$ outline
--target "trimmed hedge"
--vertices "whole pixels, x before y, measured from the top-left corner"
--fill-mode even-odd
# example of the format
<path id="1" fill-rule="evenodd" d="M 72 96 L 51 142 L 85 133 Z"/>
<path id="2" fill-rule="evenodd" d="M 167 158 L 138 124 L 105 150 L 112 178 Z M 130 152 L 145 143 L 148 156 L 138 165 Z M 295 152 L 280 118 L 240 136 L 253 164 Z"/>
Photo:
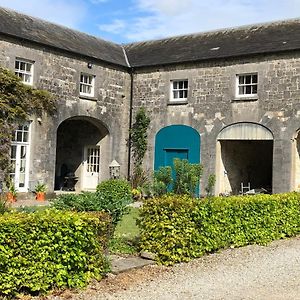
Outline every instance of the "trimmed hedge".
<path id="1" fill-rule="evenodd" d="M 60 211 L 51 209 L 40 212 L 30 213 L 8 213 L 0 216 L 0 297 L 5 295 L 12 296 L 21 293 L 39 294 L 55 288 L 72 287 L 84 287 L 91 278 L 99 278 L 109 269 L 104 254 L 108 243 L 107 236 L 110 229 L 110 217 L 104 213 L 80 213 Z"/>
<path id="2" fill-rule="evenodd" d="M 156 253 L 158 262 L 165 264 L 171 264 L 188 260 L 219 249 L 234 246 L 238 247 L 250 244 L 266 244 L 273 240 L 296 235 L 300 232 L 300 194 L 295 192 L 286 194 L 270 195 L 240 196 L 210 198 L 201 200 L 192 198 L 188 196 L 168 195 L 146 201 L 140 212 L 139 224 L 141 231 L 141 246 L 142 250 Z"/>

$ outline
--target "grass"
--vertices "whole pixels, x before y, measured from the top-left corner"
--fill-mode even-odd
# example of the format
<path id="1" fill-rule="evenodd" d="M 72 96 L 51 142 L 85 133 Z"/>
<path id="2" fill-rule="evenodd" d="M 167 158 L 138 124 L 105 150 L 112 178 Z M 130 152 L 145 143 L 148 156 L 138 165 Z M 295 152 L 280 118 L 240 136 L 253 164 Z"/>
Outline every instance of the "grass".
<path id="1" fill-rule="evenodd" d="M 139 229 L 136 224 L 136 220 L 138 216 L 139 209 L 137 208 L 130 207 L 129 213 L 123 217 L 121 221 L 117 226 L 113 238 L 110 242 L 110 252 L 114 254 L 137 254 L 139 250 L 138 244 L 139 238 Z"/>

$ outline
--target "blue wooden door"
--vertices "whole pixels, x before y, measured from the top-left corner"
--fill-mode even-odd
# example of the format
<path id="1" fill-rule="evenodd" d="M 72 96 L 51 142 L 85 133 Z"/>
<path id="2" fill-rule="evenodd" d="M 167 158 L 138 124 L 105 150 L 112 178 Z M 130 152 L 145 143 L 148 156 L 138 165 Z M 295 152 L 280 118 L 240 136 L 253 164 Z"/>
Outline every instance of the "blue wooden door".
<path id="1" fill-rule="evenodd" d="M 191 127 L 183 125 L 172 125 L 167 127 L 163 128 L 157 133 L 155 143 L 155 155 L 154 170 L 157 170 L 161 167 L 168 166 L 172 166 L 172 173 L 174 177 L 173 162 L 174 158 L 187 159 L 191 163 L 200 163 L 200 135 L 196 130 Z"/>

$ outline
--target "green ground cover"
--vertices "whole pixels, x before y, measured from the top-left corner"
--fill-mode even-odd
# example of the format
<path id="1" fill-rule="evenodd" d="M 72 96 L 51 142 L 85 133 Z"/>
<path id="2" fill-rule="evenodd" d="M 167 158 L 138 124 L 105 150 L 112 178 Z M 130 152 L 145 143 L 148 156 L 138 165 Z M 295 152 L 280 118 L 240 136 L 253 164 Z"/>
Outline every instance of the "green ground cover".
<path id="1" fill-rule="evenodd" d="M 113 239 L 111 239 L 110 244 L 110 252 L 114 254 L 135 254 L 139 251 L 138 247 L 139 233 L 139 229 L 136 224 L 136 220 L 138 216 L 139 212 L 139 208 L 130 207 L 129 213 L 126 215 L 124 215 L 122 219 L 116 228 Z"/>

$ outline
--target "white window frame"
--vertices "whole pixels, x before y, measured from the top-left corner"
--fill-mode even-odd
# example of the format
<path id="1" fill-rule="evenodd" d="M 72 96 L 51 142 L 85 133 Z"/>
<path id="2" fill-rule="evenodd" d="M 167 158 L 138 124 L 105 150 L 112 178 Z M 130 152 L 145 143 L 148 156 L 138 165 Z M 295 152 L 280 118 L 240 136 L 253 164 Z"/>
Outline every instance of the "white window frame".
<path id="1" fill-rule="evenodd" d="M 188 92 L 189 88 L 188 79 L 180 79 L 178 80 L 171 80 L 170 83 L 170 102 L 186 102 L 188 98 Z M 179 88 L 179 84 L 182 82 L 183 83 L 183 87 L 181 88 Z M 174 97 L 174 93 L 175 91 L 177 95 L 178 93 L 178 97 Z M 174 87 L 174 83 L 178 85 L 178 87 Z M 180 95 L 182 92 L 183 96 L 181 98 Z M 185 96 L 184 94 L 186 94 L 186 98 Z"/>
<path id="2" fill-rule="evenodd" d="M 80 96 L 94 97 L 95 83 L 95 75 L 85 73 L 81 73 L 80 76 L 80 86 L 79 88 Z M 81 91 L 85 89 L 83 88 L 89 88 L 91 89 L 90 93 L 88 93 L 83 91 Z M 89 83 L 87 79 L 91 79 Z"/>
<path id="3" fill-rule="evenodd" d="M 236 77 L 236 97 L 239 98 L 257 98 L 258 94 L 258 88 L 259 84 L 258 73 L 247 73 L 243 74 L 237 74 Z M 246 77 L 249 76 L 250 76 L 250 83 L 246 83 Z M 246 87 L 250 88 L 251 92 L 250 93 L 246 93 Z M 242 88 L 245 92 L 241 94 L 240 92 L 240 88 Z M 256 76 L 256 82 L 253 82 L 253 76 Z M 253 93 L 253 87 L 256 87 L 256 93 Z M 240 83 L 240 78 L 243 78 L 243 83 Z"/>
<path id="4" fill-rule="evenodd" d="M 14 183 L 18 192 L 27 192 L 29 187 L 29 178 L 30 156 L 30 150 L 31 130 L 31 126 L 30 122 L 27 122 L 19 126 L 14 132 L 13 138 L 11 144 L 11 146 L 15 146 L 16 148 L 15 168 L 14 172 L 10 174 L 14 174 Z M 22 146 L 26 147 L 26 157 L 25 170 L 24 174 L 25 178 L 24 186 L 19 188 L 20 172 L 15 169 L 19 168 L 21 162 L 16 159 L 20 157 L 20 152 Z M 26 141 L 24 140 L 25 132 L 27 133 L 27 137 Z M 20 133 L 21 140 L 19 139 L 18 141 L 18 133 Z M 24 126 L 28 126 L 28 130 L 24 130 Z M 21 130 L 19 127 L 22 127 Z"/>
<path id="5" fill-rule="evenodd" d="M 22 82 L 25 84 L 29 85 L 33 85 L 34 66 L 34 62 L 32 61 L 20 58 L 16 58 L 15 61 L 15 75 L 16 75 L 21 78 Z M 25 79 L 28 75 L 29 81 L 25 81 L 27 80 Z M 27 70 L 27 66 L 30 66 L 29 71 Z M 22 64 L 25 67 L 23 68 L 22 69 Z M 18 68 L 17 65 L 17 64 L 19 64 Z"/>

